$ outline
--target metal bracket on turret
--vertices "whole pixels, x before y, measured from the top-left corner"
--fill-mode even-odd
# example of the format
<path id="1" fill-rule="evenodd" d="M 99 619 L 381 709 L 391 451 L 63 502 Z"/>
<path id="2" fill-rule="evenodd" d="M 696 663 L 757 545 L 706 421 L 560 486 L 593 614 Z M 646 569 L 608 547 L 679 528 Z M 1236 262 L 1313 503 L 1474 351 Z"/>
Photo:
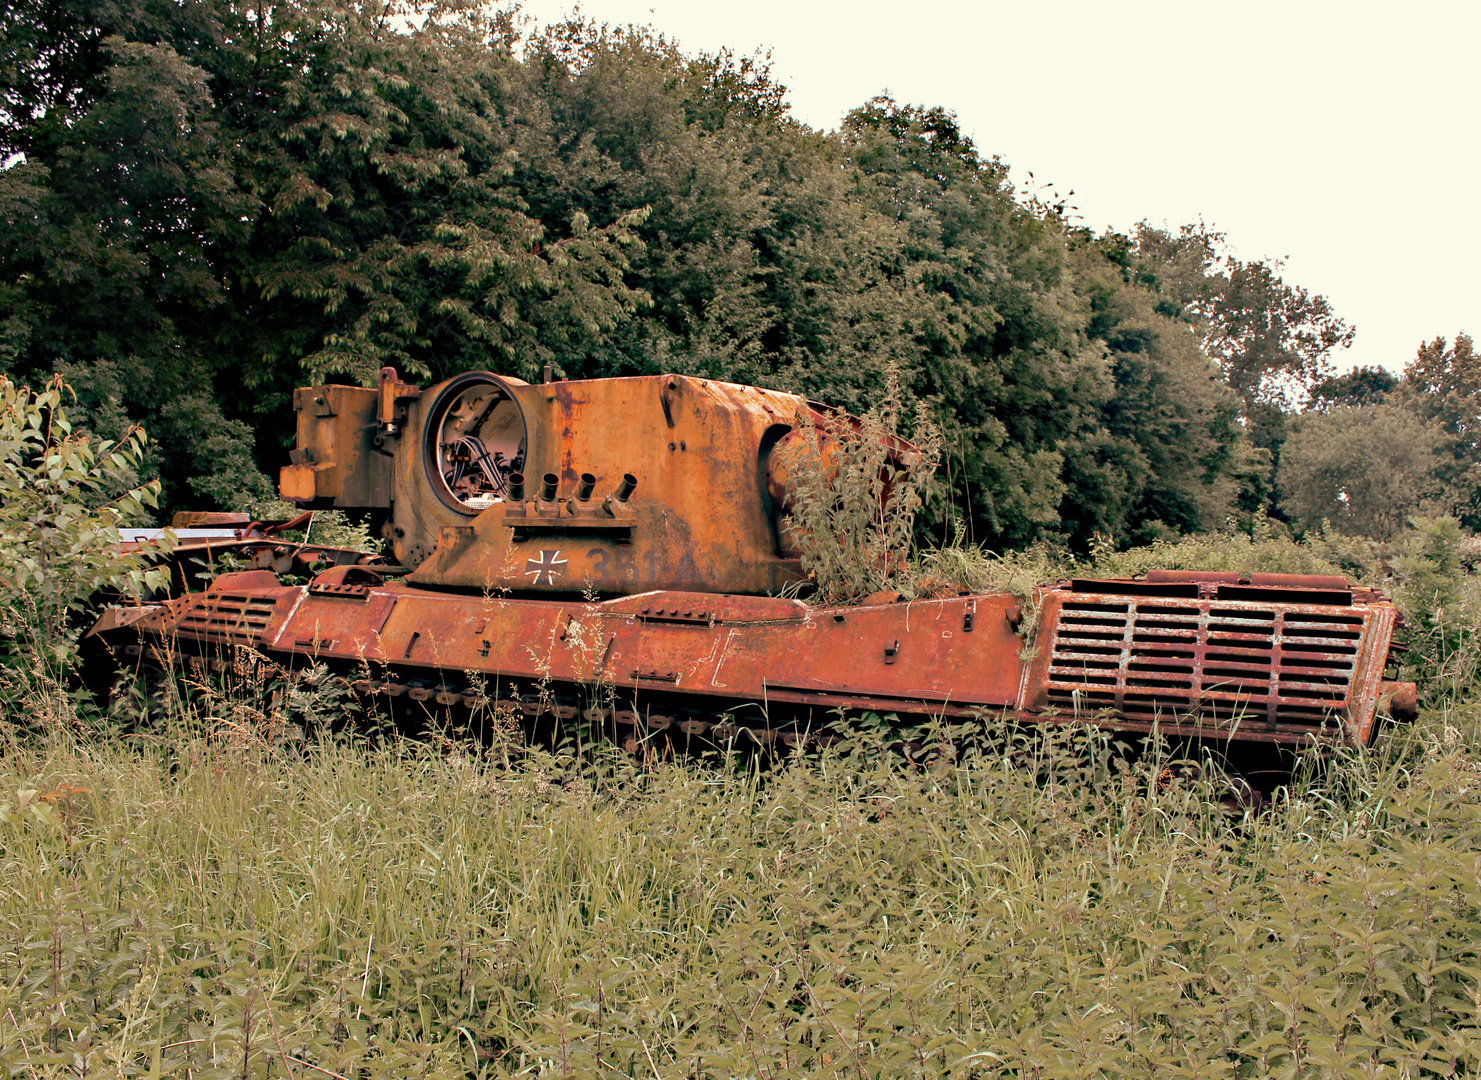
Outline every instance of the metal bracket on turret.
<path id="1" fill-rule="evenodd" d="M 507 505 L 503 519 L 504 525 L 524 534 L 587 531 L 616 532 L 630 535 L 636 523 L 636 513 L 625 503 L 609 497 L 601 503 L 572 499 L 555 502 L 532 501 Z"/>
<path id="2" fill-rule="evenodd" d="M 423 391 L 418 387 L 401 381 L 394 367 L 387 366 L 381 369 L 377 403 L 377 414 L 378 432 L 374 443 L 379 449 L 387 440 L 397 438 L 404 428 L 406 420 L 406 403 L 419 398 Z"/>

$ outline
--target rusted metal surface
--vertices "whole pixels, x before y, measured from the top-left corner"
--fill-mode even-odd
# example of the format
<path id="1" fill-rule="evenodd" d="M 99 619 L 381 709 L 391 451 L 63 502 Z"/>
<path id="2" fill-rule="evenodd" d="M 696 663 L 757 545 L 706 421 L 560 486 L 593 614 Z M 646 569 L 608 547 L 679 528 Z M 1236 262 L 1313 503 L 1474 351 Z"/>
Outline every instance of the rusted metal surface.
<path id="1" fill-rule="evenodd" d="M 337 565 L 362 565 L 387 567 L 384 559 L 352 549 L 308 543 L 279 541 L 263 538 L 244 539 L 229 537 L 185 538 L 167 555 L 174 579 L 173 592 L 192 592 L 200 588 L 193 580 L 201 574 L 211 578 L 230 566 L 269 570 L 277 574 L 309 575 Z M 160 551 L 157 542 L 124 543 L 123 548 Z"/>
<path id="2" fill-rule="evenodd" d="M 1280 577 L 1274 587 L 1223 577 L 1148 575 L 1147 582 L 1078 582 L 1045 596 L 1038 657 L 1026 672 L 1024 710 L 1112 722 L 1120 728 L 1229 740 L 1305 744 L 1316 738 L 1365 745 L 1371 741 L 1381 696 L 1399 697 L 1402 710 L 1412 689 L 1384 682 L 1398 611 L 1387 601 L 1361 601 L 1337 579 Z"/>
<path id="3" fill-rule="evenodd" d="M 219 575 L 206 592 L 104 616 L 95 633 L 135 657 L 153 650 L 215 665 L 227 651 L 248 647 L 285 668 L 327 662 L 360 691 L 424 709 L 478 707 L 491 701 L 520 714 L 596 718 L 636 733 L 723 737 L 743 729 L 756 741 L 797 741 L 840 709 L 893 713 L 904 720 L 995 712 L 1043 722 L 1074 721 L 1238 743 L 1371 742 L 1379 713 L 1412 714 L 1414 686 L 1385 678 L 1398 612 L 1382 596 L 1333 576 L 1155 570 L 1140 580 L 1079 580 L 1044 589 L 1035 651 L 1024 661 L 1020 598 L 996 593 L 907 602 L 887 591 L 850 606 L 816 607 L 774 594 L 802 576 L 789 512 L 797 486 L 792 448 L 816 439 L 822 468 L 830 467 L 829 439 L 859 422 L 793 395 L 678 375 L 534 384 L 473 371 L 422 391 L 384 369 L 379 390 L 315 386 L 295 392 L 299 444 L 281 478 L 282 494 L 304 506 L 387 510 L 385 534 L 406 579 L 356 553 L 281 542 L 275 532 L 303 522 L 243 525 L 226 539 L 206 538 L 189 552 L 209 564 L 226 551 L 244 571 Z M 912 447 L 895 439 L 885 445 L 892 467 L 909 467 Z M 276 573 L 314 574 L 307 586 L 280 586 Z"/>
<path id="4" fill-rule="evenodd" d="M 335 566 L 375 566 L 385 573 L 396 571 L 383 557 L 332 545 L 282 540 L 284 532 L 311 527 L 312 511 L 284 521 L 253 521 L 247 514 L 176 513 L 169 530 L 175 542 L 166 549 L 164 528 L 121 529 L 121 550 L 144 553 L 154 564 L 166 566 L 170 573 L 169 596 L 200 591 L 203 583 L 230 569 L 252 568 L 283 575 L 310 576 Z M 105 611 L 104 621 L 112 617 Z"/>
<path id="5" fill-rule="evenodd" d="M 300 445 L 279 479 L 282 494 L 303 506 L 392 507 L 386 531 L 397 561 L 413 569 L 412 581 L 446 587 L 568 594 L 589 590 L 604 595 L 670 589 L 744 593 L 773 592 L 802 578 L 796 551 L 781 538 L 785 517 L 768 485 L 786 484 L 772 469 L 772 452 L 805 411 L 821 429 L 844 421 L 792 394 L 677 375 L 540 384 L 475 371 L 398 401 L 395 422 L 384 422 L 386 392 L 337 387 L 307 388 L 296 393 Z"/>
<path id="6" fill-rule="evenodd" d="M 465 672 L 483 675 L 494 688 L 556 686 L 625 695 L 629 701 L 682 697 L 717 712 L 739 705 L 778 709 L 778 722 L 808 711 L 820 722 L 832 708 L 873 709 L 911 715 L 967 715 L 974 709 L 1012 709 L 1020 684 L 1019 640 L 1009 621 L 1018 604 L 1012 596 L 966 597 L 868 607 L 813 608 L 796 600 L 663 591 L 595 603 L 433 593 L 400 583 L 370 584 L 376 574 L 347 565 L 328 571 L 301 588 L 278 586 L 266 570 L 221 575 L 206 593 L 160 605 L 129 623 L 127 629 L 201 656 L 228 646 L 249 645 L 274 658 L 340 662 L 345 668 L 439 681 L 466 682 Z"/>
<path id="7" fill-rule="evenodd" d="M 721 712 L 744 712 L 753 728 L 817 728 L 837 709 L 870 710 L 909 718 L 964 717 L 987 711 L 1050 722 L 1075 720 L 1123 729 L 1244 743 L 1371 742 L 1380 706 L 1401 711 L 1414 688 L 1382 678 L 1397 612 L 1386 602 L 1322 606 L 1281 601 L 1293 591 L 1273 589 L 1262 602 L 1050 589 L 1044 597 L 1037 654 L 1027 666 L 1020 660 L 1019 599 L 1002 593 L 849 607 L 813 607 L 792 599 L 660 591 L 596 602 L 442 594 L 383 579 L 370 568 L 346 565 L 325 571 L 304 587 L 283 587 L 264 570 L 221 575 L 206 594 L 186 597 L 102 628 L 113 641 L 168 641 L 171 653 L 209 658 L 233 646 L 248 646 L 288 666 L 312 660 L 357 673 L 361 690 L 417 701 L 467 704 L 486 697 L 584 710 L 606 700 L 632 716 L 682 717 L 678 723 L 713 725 Z"/>
<path id="8" fill-rule="evenodd" d="M 376 415 L 383 396 L 375 390 L 344 386 L 322 386 L 296 389 L 293 402 L 298 419 L 298 445 L 291 455 L 291 463 L 280 472 L 280 494 L 284 499 L 305 504 L 321 504 L 372 508 L 389 506 L 391 498 L 391 458 L 378 453 Z"/>

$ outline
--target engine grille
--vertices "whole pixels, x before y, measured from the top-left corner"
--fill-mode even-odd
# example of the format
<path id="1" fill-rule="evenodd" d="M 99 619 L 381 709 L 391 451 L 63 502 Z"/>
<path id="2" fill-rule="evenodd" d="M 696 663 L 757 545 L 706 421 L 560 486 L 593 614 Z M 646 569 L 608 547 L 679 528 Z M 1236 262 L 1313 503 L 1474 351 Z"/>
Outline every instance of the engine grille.
<path id="1" fill-rule="evenodd" d="M 237 639 L 255 641 L 272 620 L 276 605 L 274 600 L 262 597 L 224 593 L 211 593 L 197 600 L 183 615 L 179 624 L 179 631 L 222 635 Z"/>
<path id="2" fill-rule="evenodd" d="M 1227 727 L 1239 723 L 1315 728 L 1346 712 L 1350 705 L 1359 653 L 1370 616 L 1362 609 L 1230 602 L 1214 600 L 1078 596 L 1065 599 L 1052 632 L 1045 703 L 1060 710 L 1081 713 L 1112 709 L 1131 719 L 1178 721 L 1191 715 Z"/>

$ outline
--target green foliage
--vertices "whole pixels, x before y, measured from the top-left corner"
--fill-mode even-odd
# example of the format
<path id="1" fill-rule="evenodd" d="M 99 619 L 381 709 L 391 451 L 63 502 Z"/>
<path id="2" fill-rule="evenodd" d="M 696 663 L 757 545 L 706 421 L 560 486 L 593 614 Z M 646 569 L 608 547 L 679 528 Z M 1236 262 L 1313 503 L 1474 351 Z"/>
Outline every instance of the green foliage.
<path id="1" fill-rule="evenodd" d="M 1481 384 L 1481 356 L 1476 353 L 1472 339 L 1464 333 L 1457 335 L 1452 346 L 1441 336 L 1421 345 L 1415 358 L 1404 370 L 1400 395 L 1405 402 L 1426 418 L 1439 421 L 1447 431 L 1472 451 L 1481 449 Z"/>
<path id="2" fill-rule="evenodd" d="M 985 548 L 964 545 L 958 535 L 957 542 L 922 550 L 919 555 L 920 574 L 923 581 L 918 584 L 918 591 L 928 590 L 933 583 L 940 582 L 973 592 L 1009 592 L 1026 597 L 1039 586 L 1066 576 L 1075 564 L 1074 556 L 1066 550 L 1041 543 L 1022 550 L 999 555 Z"/>
<path id="3" fill-rule="evenodd" d="M 1331 574 L 1345 572 L 1330 545 L 1317 538 L 1299 543 L 1279 533 L 1262 521 L 1252 533 L 1236 532 L 1159 540 L 1147 546 L 1119 551 L 1109 542 L 1092 551 L 1092 557 L 1076 571 L 1080 576 L 1101 577 L 1127 577 L 1143 575 L 1155 568 L 1236 572 L 1243 575 L 1255 573 Z"/>
<path id="4" fill-rule="evenodd" d="M 73 431 L 63 403 L 69 388 L 58 378 L 38 393 L 19 386 L 0 374 L 0 701 L 12 709 L 19 699 L 44 703 L 44 717 L 66 716 L 66 681 L 75 660 L 79 615 L 101 589 L 110 589 L 127 595 L 163 584 L 164 572 L 146 569 L 140 555 L 122 551 L 118 526 L 139 521 L 158 498 L 158 481 L 139 485 L 136 472 L 146 443 L 144 432 L 134 429 L 119 444 Z"/>
<path id="5" fill-rule="evenodd" d="M 1469 335 L 1457 334 L 1452 345 L 1441 336 L 1423 344 L 1412 362 L 1406 368 L 1394 398 L 1399 404 L 1427 422 L 1440 428 L 1444 434 L 1443 450 L 1449 458 L 1437 472 L 1443 507 L 1469 529 L 1481 528 L 1481 429 L 1477 429 L 1481 412 L 1481 360 Z"/>
<path id="6" fill-rule="evenodd" d="M 369 553 L 379 553 L 383 546 L 382 542 L 372 535 L 368 523 L 363 520 L 354 520 L 341 511 L 317 511 L 310 526 L 305 532 L 305 539 L 317 544 L 356 550 Z"/>
<path id="7" fill-rule="evenodd" d="M 1344 533 L 1389 541 L 1405 529 L 1409 518 L 1440 493 L 1436 474 L 1442 465 L 1443 433 L 1406 409 L 1386 404 L 1358 407 L 1340 407 L 1301 416 L 1282 449 L 1278 478 L 1283 491 L 1283 507 L 1297 525 L 1314 530 L 1325 520 Z"/>
<path id="8" fill-rule="evenodd" d="M 1250 532 L 1236 531 L 1161 538 L 1139 547 L 1121 548 L 1107 535 L 1097 537 L 1085 555 L 1041 542 L 1019 551 L 1000 554 L 962 543 L 959 535 L 953 543 L 922 551 L 912 569 L 913 579 L 904 591 L 917 595 L 949 590 L 1012 593 L 1022 601 L 1024 618 L 1018 630 L 1029 646 L 1033 646 L 1040 586 L 1069 578 L 1132 578 L 1159 569 L 1261 573 L 1343 574 L 1356 581 L 1381 582 L 1386 573 L 1377 545 L 1347 537 L 1316 535 L 1297 542 L 1264 517 L 1257 517 Z"/>
<path id="9" fill-rule="evenodd" d="M 916 517 L 939 456 L 939 434 L 926 416 L 918 417 L 912 450 L 900 437 L 902 399 L 896 371 L 887 372 L 886 393 L 881 405 L 864 413 L 854 424 L 846 417 L 831 417 L 819 422 L 809 413 L 801 414 L 796 430 L 802 437 L 777 450 L 792 489 L 786 527 L 799 547 L 803 569 L 810 579 L 815 599 L 827 603 L 847 603 L 888 587 L 908 564 L 912 551 Z"/>
<path id="10" fill-rule="evenodd" d="M 1453 707 L 1474 697 L 1481 680 L 1481 640 L 1477 639 L 1481 621 L 1481 584 L 1472 573 L 1464 572 L 1461 560 L 1463 534 L 1455 518 L 1416 519 L 1416 531 L 1406 539 L 1391 564 L 1396 580 L 1395 599 L 1405 614 L 1411 655 L 1409 676 L 1416 679 L 1428 699 L 1438 707 Z"/>
<path id="11" fill-rule="evenodd" d="M 597 221 L 577 212 L 558 222 L 531 217 L 511 173 L 520 153 L 518 125 L 493 122 L 510 105 L 506 24 L 434 9 L 415 34 L 386 32 L 386 19 L 411 17 L 412 5 L 392 5 L 372 18 L 334 5 L 338 31 L 321 39 L 322 54 L 307 68 L 287 76 L 277 109 L 258 115 L 273 143 L 270 160 L 254 164 L 273 210 L 257 232 L 264 256 L 250 268 L 265 312 L 272 313 L 263 354 L 287 348 L 314 381 L 335 375 L 370 386 L 387 363 L 418 379 L 488 366 L 529 378 L 571 348 L 590 347 L 647 299 L 622 282 L 633 228 L 647 217 L 641 206 Z M 298 25 L 313 9 L 282 5 L 294 17 L 274 26 L 273 49 L 298 53 Z"/>
<path id="12" fill-rule="evenodd" d="M 261 504 L 283 455 L 290 388 L 312 377 L 367 381 L 387 362 L 424 381 L 479 367 L 530 377 L 547 361 L 574 377 L 679 371 L 791 389 L 858 412 L 880 392 L 886 366 L 899 368 L 905 393 L 928 404 L 943 432 L 943 478 L 922 505 L 922 520 L 943 534 L 960 518 L 971 540 L 1004 547 L 1057 538 L 1084 550 L 1098 531 L 1138 540 L 1221 525 L 1254 463 L 1237 419 L 1241 403 L 1186 329 L 1202 285 L 1173 303 L 1113 240 L 1096 238 L 1044 204 L 1019 202 L 1003 162 L 981 155 L 947 109 L 871 99 L 827 136 L 793 122 L 764 58 L 688 54 L 651 30 L 606 27 L 578 18 L 525 33 L 511 15 L 458 5 L 351 5 L 336 1 L 86 4 L 7 7 L 5 145 L 25 156 L 0 175 L 0 366 L 33 381 L 63 370 L 80 386 L 80 419 L 108 438 L 143 420 L 157 439 L 143 468 L 159 471 L 166 508 Z M 1268 281 L 1240 317 L 1280 319 L 1289 294 Z"/>
<path id="13" fill-rule="evenodd" d="M 1331 377 L 1314 385 L 1311 390 L 1311 408 L 1317 411 L 1326 411 L 1335 407 L 1360 407 L 1381 404 L 1399 387 L 1399 380 L 1393 373 L 1382 367 L 1370 366 L 1359 366 L 1342 375 Z"/>
<path id="14" fill-rule="evenodd" d="M 929 507 L 937 527 L 960 515 L 972 540 L 1006 548 L 1057 535 L 1083 550 L 1095 533 L 1216 527 L 1231 508 L 1230 466 L 1238 460 L 1237 399 L 1220 384 L 1218 373 L 1182 328 L 1157 311 L 1152 296 L 1119 275 L 1090 236 L 1016 201 L 1002 162 L 982 160 L 949 113 L 877 98 L 849 114 L 841 134 L 879 214 L 892 222 L 909 271 L 886 279 L 898 291 L 890 312 L 905 323 L 895 333 L 911 389 L 940 403 L 946 484 Z"/>
<path id="15" fill-rule="evenodd" d="M 1330 354 L 1351 344 L 1356 330 L 1339 317 L 1324 298 L 1281 279 L 1282 262 L 1242 261 L 1227 254 L 1226 236 L 1201 224 L 1181 227 L 1175 234 L 1143 223 L 1128 246 L 1127 272 L 1165 298 L 1169 314 L 1190 321 L 1201 336 L 1206 352 L 1221 365 L 1229 384 L 1251 405 L 1262 402 L 1288 406 L 1317 381 L 1331 376 Z"/>
<path id="16" fill-rule="evenodd" d="M 1340 531 L 1388 540 L 1398 536 L 1414 513 L 1448 513 L 1472 530 L 1481 524 L 1481 442 L 1477 439 L 1476 417 L 1481 414 L 1481 368 L 1469 337 L 1461 333 L 1452 345 L 1441 337 L 1423 344 L 1400 378 L 1378 368 L 1361 368 L 1315 385 L 1305 415 L 1283 418 L 1284 443 L 1280 465 L 1281 511 L 1298 526 L 1311 530 L 1327 519 Z"/>
<path id="17" fill-rule="evenodd" d="M 163 468 L 166 502 L 189 501 L 193 478 L 207 479 L 224 463 L 251 453 L 243 430 L 224 421 L 241 406 L 217 396 L 212 382 L 233 370 L 225 330 L 238 283 L 222 258 L 244 241 L 255 206 L 232 172 L 234 137 L 224 137 L 208 83 L 212 73 L 186 54 L 222 40 L 221 5 L 61 3 L 7 5 L 2 68 L 7 86 L 3 149 L 23 156 L 0 172 L 0 367 L 36 385 L 61 371 L 78 387 L 77 419 L 106 439 L 122 440 L 133 421 L 147 419 L 158 439 L 144 468 Z M 194 461 L 188 452 L 209 437 L 218 442 L 214 456 Z M 165 412 L 184 407 L 195 413 L 184 424 L 165 422 Z"/>
<path id="18" fill-rule="evenodd" d="M 383 543 L 371 534 L 370 525 L 364 518 L 357 518 L 338 510 L 315 510 L 307 527 L 300 530 L 289 530 L 280 534 L 286 539 L 296 542 L 305 542 L 355 550 L 368 553 L 380 553 Z M 287 521 L 299 516 L 303 512 L 293 504 L 274 499 L 250 508 L 254 518 L 261 521 Z"/>
<path id="19" fill-rule="evenodd" d="M 1339 536 L 1312 536 L 1297 542 L 1266 519 L 1258 519 L 1252 532 L 1231 531 L 1161 539 L 1140 547 L 1120 548 L 1111 537 L 1100 536 L 1084 556 L 1045 544 L 1001 555 L 957 543 L 921 552 L 921 572 L 972 592 L 1005 591 L 1021 594 L 1043 584 L 1070 577 L 1126 578 L 1140 576 L 1153 569 L 1220 571 L 1240 573 L 1344 574 L 1359 580 L 1379 580 L 1385 572 L 1375 545 Z"/>

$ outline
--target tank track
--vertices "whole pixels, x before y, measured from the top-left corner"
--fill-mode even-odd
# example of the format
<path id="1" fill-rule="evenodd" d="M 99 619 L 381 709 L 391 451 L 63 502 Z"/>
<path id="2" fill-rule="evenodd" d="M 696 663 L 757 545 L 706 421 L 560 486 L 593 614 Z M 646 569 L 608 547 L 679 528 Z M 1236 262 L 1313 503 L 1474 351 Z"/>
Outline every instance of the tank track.
<path id="1" fill-rule="evenodd" d="M 115 667 L 157 686 L 170 672 L 198 683 L 213 676 L 233 675 L 257 686 L 284 686 L 313 678 L 319 686 L 351 696 L 360 715 L 386 717 L 402 732 L 450 731 L 464 733 L 487 742 L 494 726 L 510 730 L 517 726 L 525 737 L 549 742 L 578 723 L 586 732 L 606 738 L 632 754 L 649 749 L 678 752 L 722 750 L 787 751 L 836 745 L 841 737 L 800 720 L 754 723 L 738 718 L 737 714 L 758 711 L 754 703 L 736 701 L 734 711 L 672 699 L 638 703 L 618 701 L 611 687 L 540 683 L 519 685 L 516 681 L 415 669 L 387 668 L 375 675 L 335 662 L 327 673 L 237 645 L 229 657 L 221 648 L 212 654 L 179 647 L 166 650 L 151 642 L 134 642 L 119 648 Z M 900 744 L 907 753 L 922 753 L 924 744 L 909 742 Z"/>

